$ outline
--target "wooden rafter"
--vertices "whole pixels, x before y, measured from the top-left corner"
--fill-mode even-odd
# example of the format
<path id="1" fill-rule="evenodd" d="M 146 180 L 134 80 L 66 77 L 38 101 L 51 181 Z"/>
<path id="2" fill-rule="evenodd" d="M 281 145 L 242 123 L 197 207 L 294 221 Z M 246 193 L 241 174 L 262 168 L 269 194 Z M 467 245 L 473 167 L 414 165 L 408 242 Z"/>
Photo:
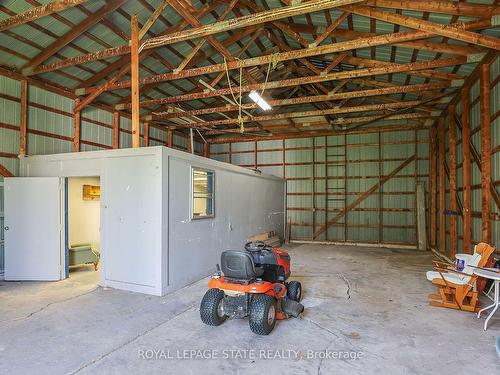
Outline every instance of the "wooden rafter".
<path id="1" fill-rule="evenodd" d="M 418 30 L 424 30 L 435 33 L 435 34 L 465 42 L 483 46 L 491 49 L 500 50 L 500 41 L 498 38 L 469 31 L 462 27 L 451 27 L 448 25 L 436 24 L 436 23 L 403 15 L 383 11 L 362 6 L 346 6 L 341 8 L 356 14 L 396 24 Z"/>
<path id="2" fill-rule="evenodd" d="M 169 0 L 163 0 L 144 24 L 140 30 L 139 33 L 139 40 L 142 40 L 143 38 L 161 14 L 169 4 Z"/>
<path id="3" fill-rule="evenodd" d="M 385 66 L 352 70 L 352 71 L 337 72 L 323 75 L 311 76 L 268 82 L 266 85 L 266 89 L 280 88 L 312 83 L 372 76 L 377 75 L 400 72 L 411 70 L 419 70 L 437 67 L 451 66 L 466 63 L 468 59 L 461 57 L 454 58 L 404 64 L 394 64 Z M 153 106 L 163 104 L 169 104 L 184 101 L 221 96 L 222 95 L 231 95 L 231 88 L 220 89 L 215 92 L 197 92 L 178 96 L 142 101 L 140 106 Z M 264 88 L 264 83 L 245 85 L 241 89 L 242 92 L 247 92 Z M 130 107 L 130 104 L 122 104 L 115 107 L 119 110 Z M 142 79 L 141 83 L 149 83 L 146 79 Z M 127 83 L 124 87 L 128 87 Z"/>
<path id="4" fill-rule="evenodd" d="M 106 2 L 100 9 L 70 30 L 69 32 L 55 40 L 51 45 L 47 47 L 40 53 L 30 60 L 23 68 L 23 74 L 29 75 L 32 68 L 42 63 L 72 41 L 78 37 L 84 32 L 96 24 L 109 14 L 124 4 L 127 0 L 112 0 Z"/>
<path id="5" fill-rule="evenodd" d="M 393 34 L 376 36 L 321 46 L 317 47 L 267 55 L 241 60 L 228 62 L 226 67 L 230 70 L 267 64 L 272 61 L 284 61 L 339 52 L 376 45 L 383 45 L 431 37 L 435 34 L 424 31 L 413 31 L 411 32 L 402 32 Z M 226 68 L 225 64 L 217 64 L 206 67 L 194 68 L 177 73 L 167 73 L 148 77 L 141 81 L 141 84 L 165 82 L 171 80 L 178 79 L 217 72 L 223 72 Z M 122 82 L 108 86 L 108 90 L 126 88 L 131 84 L 127 80 Z M 464 27 L 474 29 L 480 25 L 491 24 L 490 20 L 465 24 Z M 480 54 L 474 57 L 470 56 L 470 62 L 476 61 L 484 55 Z M 88 93 L 92 92 L 95 88 L 86 88 L 85 92 L 79 91 L 79 94 Z"/>
<path id="6" fill-rule="evenodd" d="M 490 17 L 496 14 L 500 14 L 500 6 L 493 4 L 494 5 L 476 4 L 463 2 L 459 2 L 439 0 L 368 0 L 366 5 L 385 8 L 412 10 L 416 11 L 438 13 L 461 16 L 480 17 Z"/>
<path id="7" fill-rule="evenodd" d="M 212 35 L 222 32 L 260 24 L 292 16 L 348 4 L 356 4 L 364 0 L 320 0 L 312 2 L 281 8 L 237 18 L 187 30 L 161 35 L 144 41 L 142 45 L 143 49 L 155 48 L 174 43 Z M 127 44 L 83 55 L 78 56 L 44 66 L 32 71 L 31 74 L 36 74 L 71 66 L 87 63 L 93 61 L 124 55 L 130 53 L 130 48 Z"/>
<path id="8" fill-rule="evenodd" d="M 40 18 L 48 16 L 54 13 L 62 11 L 69 8 L 74 7 L 80 4 L 87 2 L 89 0 L 58 0 L 50 3 L 34 7 L 24 12 L 11 17 L 4 20 L 0 22 L 0 32 L 26 23 L 34 21 Z"/>
<path id="9" fill-rule="evenodd" d="M 306 117 L 323 116 L 335 114 L 341 114 L 365 112 L 380 111 L 391 109 L 391 110 L 421 105 L 423 101 L 407 101 L 405 102 L 396 102 L 392 103 L 368 105 L 345 107 L 340 107 L 323 110 L 299 111 L 277 114 L 256 116 L 248 117 L 244 116 L 239 119 L 230 118 L 230 119 L 206 121 L 202 122 L 194 122 L 187 125 L 190 127 L 210 127 L 224 125 L 238 125 L 240 121 L 244 123 L 277 120 Z M 436 113 L 437 116 L 440 113 Z"/>
<path id="10" fill-rule="evenodd" d="M 321 95 L 305 96 L 287 99 L 279 99 L 269 100 L 269 104 L 274 107 L 312 103 L 326 101 L 330 101 L 373 96 L 396 94 L 400 93 L 415 92 L 424 93 L 426 92 L 450 87 L 450 83 L 446 82 L 440 83 L 418 84 L 415 85 L 399 86 L 393 86 L 388 87 L 354 91 L 349 91 L 341 93 L 336 93 L 334 89 L 330 94 Z M 225 112 L 233 112 L 238 111 L 239 106 L 235 105 L 227 105 L 219 107 L 210 107 L 186 111 L 182 112 L 183 116 L 196 116 L 205 114 Z M 165 112 L 155 112 L 151 115 L 145 116 L 144 120 L 149 121 L 156 119 L 165 119 L 179 117 L 178 113 L 174 111 L 167 111 Z M 258 108 L 257 104 L 244 104 L 243 109 L 253 109 Z"/>

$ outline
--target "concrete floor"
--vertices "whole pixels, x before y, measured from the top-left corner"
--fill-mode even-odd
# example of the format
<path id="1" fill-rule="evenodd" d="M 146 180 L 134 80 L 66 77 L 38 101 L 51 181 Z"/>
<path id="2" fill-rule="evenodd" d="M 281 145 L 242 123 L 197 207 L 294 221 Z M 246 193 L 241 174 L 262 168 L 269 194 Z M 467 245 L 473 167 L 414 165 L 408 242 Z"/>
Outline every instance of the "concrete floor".
<path id="1" fill-rule="evenodd" d="M 471 313 L 429 307 L 426 295 L 434 290 L 423 274 L 430 268 L 431 254 L 408 250 L 302 245 L 289 247 L 292 257 L 292 278 L 303 282 L 305 312 L 302 318 L 278 322 L 272 334 L 266 337 L 254 335 L 249 329 L 247 320 L 229 320 L 219 327 L 209 327 L 201 323 L 198 309 L 201 298 L 206 289 L 204 280 L 162 298 L 99 288 L 95 284 L 97 274 L 89 269 L 74 273 L 70 279 L 55 283 L 14 283 L 0 282 L 0 374 L 126 374 L 130 373 L 195 374 L 357 374 L 436 374 L 441 373 L 500 374 L 500 362 L 495 351 L 494 340 L 500 333 L 500 314 L 491 320 L 491 327 L 485 333 L 482 328 L 484 318 L 478 319 Z M 338 359 L 333 356 L 350 356 L 358 359 Z M 323 358 L 326 350 L 329 357 Z"/>

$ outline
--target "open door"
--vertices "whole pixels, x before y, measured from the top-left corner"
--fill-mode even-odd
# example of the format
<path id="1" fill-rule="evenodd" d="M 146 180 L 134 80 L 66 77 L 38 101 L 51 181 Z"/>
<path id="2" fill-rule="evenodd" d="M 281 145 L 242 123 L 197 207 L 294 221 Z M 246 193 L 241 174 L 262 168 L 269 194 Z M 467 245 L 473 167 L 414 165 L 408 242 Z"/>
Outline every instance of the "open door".
<path id="1" fill-rule="evenodd" d="M 65 277 L 64 238 L 64 179 L 56 177 L 14 177 L 4 179 L 5 249 L 5 280 L 34 280 L 47 281 L 60 280 Z"/>

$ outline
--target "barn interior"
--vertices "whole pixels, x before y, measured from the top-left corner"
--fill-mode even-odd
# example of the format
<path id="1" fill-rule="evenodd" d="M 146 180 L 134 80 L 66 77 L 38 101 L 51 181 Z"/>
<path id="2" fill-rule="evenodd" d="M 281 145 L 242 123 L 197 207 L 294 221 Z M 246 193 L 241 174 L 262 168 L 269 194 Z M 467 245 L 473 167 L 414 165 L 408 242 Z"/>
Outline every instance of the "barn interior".
<path id="1" fill-rule="evenodd" d="M 8 373 L 221 373 L 248 374 L 286 370 L 292 373 L 425 373 L 446 372 L 495 373 L 499 370 L 500 342 L 500 316 L 493 313 L 499 303 L 498 250 L 500 239 L 500 7 L 498 0 L 253 0 L 11 0 L 0 3 L 0 306 L 0 359 Z M 233 187 L 230 196 L 221 196 L 218 166 L 235 172 L 282 179 L 283 223 L 278 227 L 262 227 L 275 246 L 290 252 L 292 279 L 302 282 L 304 311 L 299 318 L 279 320 L 270 335 L 260 337 L 249 331 L 247 319 L 231 319 L 219 327 L 205 326 L 200 319 L 200 303 L 206 291 L 208 278 L 186 281 L 183 287 L 153 296 L 103 285 L 107 255 L 101 232 L 109 193 L 102 190 L 109 178 L 90 172 L 66 172 L 60 188 L 66 192 L 65 220 L 59 281 L 9 278 L 9 248 L 17 251 L 13 235 L 40 242 L 46 233 L 11 213 L 33 210 L 46 199 L 37 193 L 23 203 L 13 203 L 10 181 L 33 178 L 30 159 L 66 154 L 76 159 L 158 148 L 180 151 L 204 167 L 191 171 L 191 212 L 186 205 L 186 220 L 209 224 L 214 238 L 233 223 L 214 224 L 224 213 L 223 200 L 261 205 L 267 192 Z M 211 270 L 220 258 L 203 265 L 186 253 L 185 267 L 204 267 Z M 185 244 L 196 241 L 202 253 L 204 241 L 195 231 L 185 234 Z M 183 190 L 175 175 L 168 176 L 168 186 Z M 29 263 L 41 266 L 45 257 L 39 252 Z M 241 235 L 241 249 L 254 232 Z M 232 214 L 254 219 L 258 212 Z M 229 249 L 220 241 L 219 252 Z M 262 220 L 273 214 L 261 211 Z M 19 258 L 18 268 L 29 262 Z M 478 310 L 492 307 L 477 317 Z M 138 263 L 142 249 L 137 245 Z"/>

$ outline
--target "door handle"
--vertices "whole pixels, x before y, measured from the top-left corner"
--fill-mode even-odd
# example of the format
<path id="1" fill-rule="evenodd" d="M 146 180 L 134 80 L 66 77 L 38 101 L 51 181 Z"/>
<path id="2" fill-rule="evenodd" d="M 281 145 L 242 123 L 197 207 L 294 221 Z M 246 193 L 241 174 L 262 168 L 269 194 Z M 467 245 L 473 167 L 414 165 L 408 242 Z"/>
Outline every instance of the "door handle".
<path id="1" fill-rule="evenodd" d="M 9 230 L 9 226 L 5 226 L 4 229 L 5 231 Z"/>

